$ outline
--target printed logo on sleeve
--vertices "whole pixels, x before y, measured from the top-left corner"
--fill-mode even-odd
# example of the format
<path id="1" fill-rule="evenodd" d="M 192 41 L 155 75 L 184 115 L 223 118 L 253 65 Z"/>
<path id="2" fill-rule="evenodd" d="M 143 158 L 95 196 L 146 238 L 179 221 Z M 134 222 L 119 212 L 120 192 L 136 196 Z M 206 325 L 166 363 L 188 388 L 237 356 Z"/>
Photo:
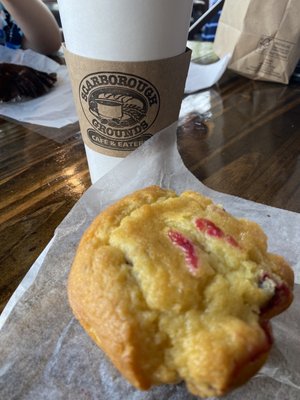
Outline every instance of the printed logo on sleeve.
<path id="1" fill-rule="evenodd" d="M 148 130 L 154 122 L 158 114 L 160 106 L 160 97 L 156 88 L 147 80 L 131 74 L 108 72 L 98 72 L 86 76 L 80 83 L 79 92 L 81 105 L 85 116 L 93 128 L 87 131 L 88 136 L 92 143 L 96 145 L 114 150 L 131 151 L 150 137 Z"/>

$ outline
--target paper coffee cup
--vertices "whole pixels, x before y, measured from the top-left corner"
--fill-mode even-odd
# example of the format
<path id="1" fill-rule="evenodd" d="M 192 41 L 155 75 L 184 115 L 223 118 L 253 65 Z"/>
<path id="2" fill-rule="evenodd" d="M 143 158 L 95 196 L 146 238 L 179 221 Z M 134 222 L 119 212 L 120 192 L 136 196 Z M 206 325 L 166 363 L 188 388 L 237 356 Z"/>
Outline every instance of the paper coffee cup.
<path id="1" fill-rule="evenodd" d="M 66 59 L 69 70 L 81 128 L 83 134 L 92 183 L 96 181 L 118 163 L 133 149 L 153 134 L 167 128 L 175 123 L 178 117 L 179 109 L 167 118 L 161 115 L 178 105 L 172 106 L 173 97 L 179 97 L 179 108 L 188 67 L 188 57 L 185 52 L 193 0 L 58 0 L 59 7 L 67 54 Z M 166 80 L 165 75 L 173 81 L 161 89 L 156 87 Z M 144 69 L 154 73 L 154 77 L 143 74 Z M 151 111 L 146 120 L 142 119 L 151 107 Z M 83 71 L 88 64 L 91 72 Z M 129 143 L 125 143 L 126 135 L 130 138 Z M 164 121 L 157 125 L 161 117 Z M 165 102 L 170 100 L 170 106 Z M 100 88 L 96 87 L 100 81 Z"/>

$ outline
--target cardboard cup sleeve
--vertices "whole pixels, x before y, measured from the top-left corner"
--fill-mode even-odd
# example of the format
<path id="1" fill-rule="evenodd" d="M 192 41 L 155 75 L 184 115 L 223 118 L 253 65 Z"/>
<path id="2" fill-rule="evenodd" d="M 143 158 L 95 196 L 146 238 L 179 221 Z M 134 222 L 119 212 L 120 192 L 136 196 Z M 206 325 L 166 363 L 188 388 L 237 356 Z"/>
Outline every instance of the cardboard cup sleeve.
<path id="1" fill-rule="evenodd" d="M 84 57 L 73 53 L 64 46 L 64 53 L 71 81 L 72 89 L 81 130 L 83 141 L 89 148 L 99 153 L 115 157 L 124 157 L 137 148 L 153 135 L 177 121 L 184 92 L 185 82 L 189 66 L 191 52 L 188 48 L 184 53 L 174 57 L 159 60 L 135 62 L 126 62 L 106 61 Z"/>

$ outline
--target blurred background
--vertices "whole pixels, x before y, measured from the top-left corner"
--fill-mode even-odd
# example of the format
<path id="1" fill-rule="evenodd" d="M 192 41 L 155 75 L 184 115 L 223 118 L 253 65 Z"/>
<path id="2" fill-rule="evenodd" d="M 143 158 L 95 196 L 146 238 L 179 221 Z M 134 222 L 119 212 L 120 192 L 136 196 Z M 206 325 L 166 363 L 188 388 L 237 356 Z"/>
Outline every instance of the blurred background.
<path id="1" fill-rule="evenodd" d="M 55 17 L 55 18 L 61 28 L 61 23 L 59 13 L 57 1 L 53 0 L 43 0 L 43 1 L 48 7 L 51 11 Z"/>
<path id="2" fill-rule="evenodd" d="M 189 40 L 197 40 L 204 41 L 213 42 L 218 21 L 220 16 L 221 10 L 224 0 L 194 0 L 194 4 L 191 19 L 191 26 L 213 6 L 217 3 L 220 3 L 218 8 L 208 15 L 207 19 L 196 26 L 189 35 Z M 53 0 L 43 0 L 55 17 L 60 27 L 61 27 L 61 23 L 59 13 L 57 1 Z"/>
<path id="3" fill-rule="evenodd" d="M 193 53 L 192 58 L 194 62 L 205 64 L 215 62 L 218 58 L 213 51 L 212 45 L 214 41 L 216 32 L 222 9 L 225 0 L 194 0 L 193 10 L 190 25 L 190 32 L 188 38 L 189 41 L 188 46 L 192 49 Z M 58 5 L 56 0 L 43 0 L 55 17 L 60 27 L 61 27 Z M 300 82 L 300 60 L 291 78 L 294 81 Z"/>

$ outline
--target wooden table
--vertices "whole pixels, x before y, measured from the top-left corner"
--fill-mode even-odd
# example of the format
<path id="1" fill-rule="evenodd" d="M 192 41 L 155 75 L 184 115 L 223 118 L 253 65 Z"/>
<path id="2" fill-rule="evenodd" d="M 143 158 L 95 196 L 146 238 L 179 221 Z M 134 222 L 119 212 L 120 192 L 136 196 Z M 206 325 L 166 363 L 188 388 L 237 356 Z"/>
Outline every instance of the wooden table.
<path id="1" fill-rule="evenodd" d="M 190 171 L 205 184 L 213 189 L 284 209 L 300 212 L 300 88 L 297 84 L 284 85 L 252 81 L 234 74 L 227 72 L 218 86 L 191 96 L 186 100 L 194 104 L 194 109 L 181 119 L 178 131 L 178 146 L 183 159 Z M 7 301 L 33 263 L 52 237 L 55 229 L 76 202 L 90 185 L 90 181 L 84 149 L 77 124 L 60 130 L 38 128 L 0 119 L 0 272 L 0 311 L 4 307 Z"/>

